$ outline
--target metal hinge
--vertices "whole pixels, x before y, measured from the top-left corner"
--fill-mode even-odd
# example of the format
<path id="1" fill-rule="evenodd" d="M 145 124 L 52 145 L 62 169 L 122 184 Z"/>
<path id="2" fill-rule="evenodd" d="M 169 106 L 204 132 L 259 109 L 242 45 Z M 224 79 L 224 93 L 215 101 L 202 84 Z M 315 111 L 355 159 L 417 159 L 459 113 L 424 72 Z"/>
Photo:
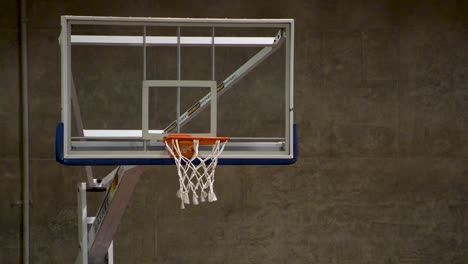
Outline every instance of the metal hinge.
<path id="1" fill-rule="evenodd" d="M 22 207 L 24 203 L 23 200 L 18 200 L 14 202 L 9 205 L 13 208 L 14 207 Z M 32 208 L 32 200 L 29 200 L 29 204 Z"/>

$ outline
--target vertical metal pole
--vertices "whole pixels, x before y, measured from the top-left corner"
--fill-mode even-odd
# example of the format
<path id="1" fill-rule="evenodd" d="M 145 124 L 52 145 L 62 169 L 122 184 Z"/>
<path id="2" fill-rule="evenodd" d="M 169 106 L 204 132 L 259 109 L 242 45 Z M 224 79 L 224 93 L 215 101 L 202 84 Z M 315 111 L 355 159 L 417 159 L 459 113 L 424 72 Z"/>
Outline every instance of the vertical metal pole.
<path id="1" fill-rule="evenodd" d="M 217 111 L 217 82 L 216 85 L 213 91 L 211 91 L 212 95 L 211 97 L 212 103 L 210 104 L 211 110 L 211 115 L 213 119 L 212 121 L 211 119 L 211 131 L 212 135 L 216 136 L 217 134 L 217 115 L 216 117 Z M 211 49 L 212 55 L 212 80 L 215 81 L 215 27 L 212 27 L 212 37 L 211 41 L 212 47 L 211 45 L 212 51 Z"/>
<path id="2" fill-rule="evenodd" d="M 212 27 L 212 80 L 215 81 L 215 27 Z"/>
<path id="3" fill-rule="evenodd" d="M 78 264 L 88 264 L 88 240 L 87 217 L 87 204 L 86 183 L 82 182 L 77 185 L 77 189 L 78 191 L 77 195 L 78 207 L 77 205 L 78 213 L 78 235 L 80 251 L 75 263 Z"/>
<path id="4" fill-rule="evenodd" d="M 180 44 L 181 31 L 180 27 L 181 26 L 177 27 L 177 80 L 181 80 L 181 42 Z M 180 133 L 180 126 L 179 122 L 180 118 L 180 108 L 181 94 L 180 87 L 177 87 L 177 133 Z"/>
<path id="5" fill-rule="evenodd" d="M 30 219 L 29 210 L 30 203 L 29 192 L 29 129 L 28 122 L 29 118 L 28 111 L 29 113 L 28 102 L 28 66 L 27 43 L 27 0 L 21 0 L 20 9 L 21 7 L 21 13 L 20 17 L 21 23 L 21 88 L 22 124 L 21 122 L 22 130 L 22 138 L 21 142 L 22 148 L 22 157 L 21 161 L 22 167 L 22 229 L 22 264 L 29 264 L 29 223 Z"/>
<path id="6" fill-rule="evenodd" d="M 107 258 L 107 264 L 112 264 L 114 263 L 114 259 L 113 257 L 114 253 L 112 252 L 114 252 L 113 241 L 112 241 L 108 249 Z"/>
<path id="7" fill-rule="evenodd" d="M 143 26 L 143 80 L 146 80 L 146 26 Z"/>
<path id="8" fill-rule="evenodd" d="M 146 78 L 146 68 L 147 64 L 146 59 L 146 26 L 143 26 L 143 79 L 145 82 Z M 143 148 L 145 152 L 147 149 L 147 141 L 145 140 L 143 140 Z"/>
<path id="9" fill-rule="evenodd" d="M 285 134 L 285 138 L 289 140 L 289 144 L 286 144 L 285 147 L 286 151 L 290 153 L 293 148 L 293 130 L 293 111 L 294 105 L 293 99 L 294 80 L 293 82 L 294 62 L 294 21 L 292 21 L 289 26 L 285 28 L 286 40 L 286 48 L 285 46 L 286 55 L 285 59 L 286 61 L 285 85 L 286 89 L 285 94 L 286 115 L 285 116 L 286 123 Z"/>
<path id="10" fill-rule="evenodd" d="M 78 131 L 78 135 L 81 137 L 84 137 L 84 127 L 82 118 L 81 113 L 78 96 L 77 94 L 73 76 L 74 75 L 70 74 L 71 84 L 71 98 L 72 108 L 74 116 L 75 125 Z M 94 179 L 92 167 L 90 166 L 85 166 L 85 171 L 89 186 L 96 186 L 96 184 L 93 179 Z"/>
<path id="11" fill-rule="evenodd" d="M 64 153 L 68 153 L 71 149 L 71 107 L 70 95 L 71 81 L 71 47 L 70 40 L 71 30 L 71 26 L 70 22 L 66 18 L 62 16 L 61 21 L 62 28 L 61 35 L 61 91 L 61 103 L 62 109 L 61 111 L 62 121 L 64 125 L 64 134 L 63 149 Z"/>

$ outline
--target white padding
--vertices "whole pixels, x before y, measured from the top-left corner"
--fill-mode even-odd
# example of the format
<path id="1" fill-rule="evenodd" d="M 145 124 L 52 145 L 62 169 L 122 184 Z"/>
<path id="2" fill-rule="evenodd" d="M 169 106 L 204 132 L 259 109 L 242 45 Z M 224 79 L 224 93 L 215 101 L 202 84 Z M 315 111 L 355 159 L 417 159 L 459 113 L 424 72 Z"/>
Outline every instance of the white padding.
<path id="1" fill-rule="evenodd" d="M 88 130 L 83 130 L 84 134 L 84 137 L 97 138 L 142 138 L 142 130 L 92 130 L 86 129 Z M 165 131 L 163 130 L 149 130 L 149 133 L 154 134 L 161 134 Z"/>
<path id="2" fill-rule="evenodd" d="M 143 45 L 143 36 L 114 36 L 92 35 L 71 35 L 71 44 L 82 45 Z M 275 37 L 215 37 L 215 46 L 269 46 L 274 45 Z M 172 46 L 177 45 L 177 36 L 146 36 L 146 45 L 161 46 Z M 212 45 L 212 37 L 180 37 L 180 44 L 184 46 L 207 46 Z"/>

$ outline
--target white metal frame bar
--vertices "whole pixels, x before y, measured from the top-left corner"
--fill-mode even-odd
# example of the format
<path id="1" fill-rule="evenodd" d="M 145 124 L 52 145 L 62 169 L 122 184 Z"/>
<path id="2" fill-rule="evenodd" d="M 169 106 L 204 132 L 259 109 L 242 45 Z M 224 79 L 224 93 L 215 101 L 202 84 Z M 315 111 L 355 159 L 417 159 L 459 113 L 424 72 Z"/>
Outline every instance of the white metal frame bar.
<path id="1" fill-rule="evenodd" d="M 181 30 L 180 26 L 178 27 L 177 28 L 177 80 L 180 81 L 181 79 L 181 55 L 182 57 L 181 50 Z M 179 120 L 180 116 L 180 111 L 181 95 L 181 91 L 180 86 L 177 86 L 177 99 L 176 104 L 177 120 Z M 177 133 L 180 133 L 180 125 L 181 124 L 177 123 Z"/>
<path id="2" fill-rule="evenodd" d="M 145 42 L 147 46 L 178 46 L 178 38 L 171 36 L 146 36 L 146 40 L 141 36 L 113 36 L 91 35 L 71 35 L 71 45 L 106 45 L 113 46 L 111 45 L 124 46 L 141 46 Z M 275 37 L 214 37 L 214 45 L 218 47 L 262 47 L 274 45 Z M 185 36 L 180 38 L 180 46 L 186 46 L 199 47 L 208 46 L 212 46 L 213 37 L 191 37 Z"/>
<path id="3" fill-rule="evenodd" d="M 69 76 L 71 72 L 70 68 L 71 60 L 70 52 L 71 54 L 70 40 L 71 28 L 71 24 L 67 17 L 62 16 L 61 20 L 61 24 L 62 30 L 60 35 L 61 55 L 61 84 L 62 90 L 61 94 L 62 116 L 62 120 L 64 127 L 64 143 L 63 141 L 64 154 L 67 156 L 71 149 L 70 142 L 71 144 L 71 110 L 70 103 L 71 105 L 70 86 L 71 77 Z"/>
<path id="4" fill-rule="evenodd" d="M 98 16 L 78 16 L 67 15 L 62 17 L 62 18 L 74 24 L 89 25 L 150 25 L 173 26 L 176 24 L 180 24 L 180 26 L 206 26 L 211 27 L 212 23 L 217 27 L 249 27 L 253 25 L 257 27 L 273 27 L 279 24 L 289 24 L 294 23 L 294 19 L 240 19 L 218 18 L 177 18 L 143 17 L 120 17 Z"/>

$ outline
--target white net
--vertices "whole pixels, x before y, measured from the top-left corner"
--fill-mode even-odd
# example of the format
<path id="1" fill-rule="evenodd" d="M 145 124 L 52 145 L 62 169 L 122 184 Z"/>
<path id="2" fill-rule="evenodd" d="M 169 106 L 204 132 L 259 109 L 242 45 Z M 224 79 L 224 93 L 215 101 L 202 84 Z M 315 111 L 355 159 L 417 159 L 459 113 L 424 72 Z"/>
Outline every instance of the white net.
<path id="1" fill-rule="evenodd" d="M 223 151 L 227 141 L 222 142 L 218 139 L 212 146 L 212 151 L 203 157 L 200 154 L 199 149 L 200 141 L 197 139 L 190 140 L 190 144 L 187 146 L 187 139 L 183 139 L 184 144 L 179 144 L 181 139 L 171 139 L 165 142 L 167 149 L 175 160 L 176 163 L 180 186 L 176 196 L 181 200 L 181 209 L 185 209 L 185 204 L 193 203 L 195 205 L 207 201 L 212 202 L 217 200 L 213 185 L 214 183 L 215 171 L 219 156 Z M 189 158 L 190 157 L 185 153 L 193 151 L 193 156 Z"/>

